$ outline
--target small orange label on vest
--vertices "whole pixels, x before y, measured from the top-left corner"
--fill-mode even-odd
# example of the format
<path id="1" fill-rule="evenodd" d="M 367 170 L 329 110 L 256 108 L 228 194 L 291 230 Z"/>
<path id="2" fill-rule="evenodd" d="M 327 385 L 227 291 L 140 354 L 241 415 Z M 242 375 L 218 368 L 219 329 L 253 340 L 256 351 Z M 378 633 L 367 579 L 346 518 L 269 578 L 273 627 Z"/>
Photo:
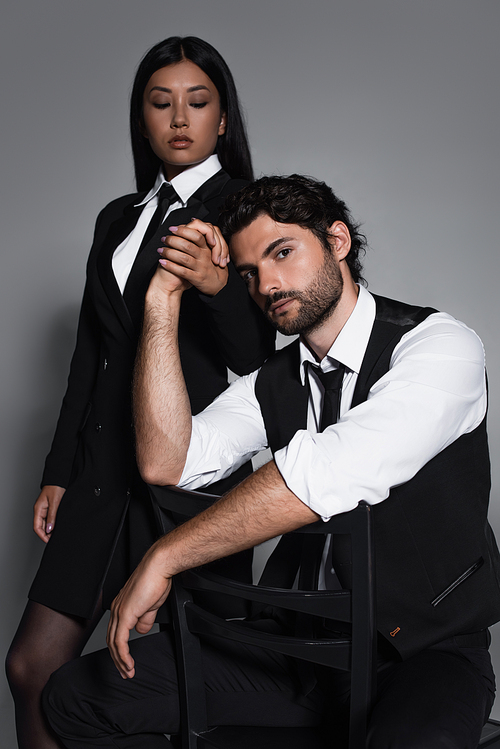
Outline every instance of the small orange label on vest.
<path id="1" fill-rule="evenodd" d="M 400 631 L 400 627 L 398 627 L 391 632 L 390 633 L 391 637 L 395 637 L 398 632 Z"/>

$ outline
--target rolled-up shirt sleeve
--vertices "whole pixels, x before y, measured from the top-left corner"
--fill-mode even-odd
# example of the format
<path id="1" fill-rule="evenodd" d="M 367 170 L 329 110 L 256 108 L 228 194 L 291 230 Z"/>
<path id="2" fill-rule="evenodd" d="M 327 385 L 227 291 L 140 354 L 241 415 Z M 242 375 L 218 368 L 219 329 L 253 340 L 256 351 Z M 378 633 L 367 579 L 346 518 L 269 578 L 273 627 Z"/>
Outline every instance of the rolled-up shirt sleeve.
<path id="1" fill-rule="evenodd" d="M 486 411 L 486 394 L 484 349 L 478 336 L 463 324 L 443 313 L 435 313 L 403 337 L 394 350 L 389 371 L 370 389 L 367 401 L 346 412 L 338 423 L 317 434 L 304 430 L 297 432 L 287 447 L 275 452 L 275 462 L 286 484 L 304 503 L 325 519 L 355 507 L 361 498 L 373 505 L 386 499 L 392 487 L 408 481 L 432 458 L 463 434 L 471 431 L 481 423 Z"/>
<path id="2" fill-rule="evenodd" d="M 234 382 L 209 406 L 201 413 L 193 417 L 191 438 L 185 465 L 178 487 L 192 490 L 204 487 L 228 476 L 244 463 L 256 454 L 267 447 L 267 436 L 259 405 L 255 397 L 254 388 L 258 370 L 248 375 L 240 378 Z"/>

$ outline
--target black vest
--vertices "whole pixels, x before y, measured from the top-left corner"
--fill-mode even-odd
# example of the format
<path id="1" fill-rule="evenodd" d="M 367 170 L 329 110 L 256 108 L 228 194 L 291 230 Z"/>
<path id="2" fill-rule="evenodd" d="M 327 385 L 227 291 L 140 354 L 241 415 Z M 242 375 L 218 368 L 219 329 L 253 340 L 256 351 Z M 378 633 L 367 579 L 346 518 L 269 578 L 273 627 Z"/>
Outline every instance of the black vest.
<path id="1" fill-rule="evenodd" d="M 405 658 L 429 646 L 454 635 L 476 632 L 500 620 L 500 559 L 493 533 L 487 521 L 490 482 L 490 468 L 485 419 L 473 432 L 463 435 L 431 460 L 408 482 L 392 489 L 387 500 L 373 506 L 376 557 L 378 630 Z M 298 430 L 307 428 L 308 388 L 302 385 L 300 377 L 299 343 L 295 341 L 265 362 L 257 378 L 255 392 L 261 408 L 272 453 L 284 447 Z M 403 335 L 436 311 L 413 306 L 376 296 L 376 317 L 355 388 L 351 409 L 365 401 L 372 386 L 388 371 L 393 350 Z"/>

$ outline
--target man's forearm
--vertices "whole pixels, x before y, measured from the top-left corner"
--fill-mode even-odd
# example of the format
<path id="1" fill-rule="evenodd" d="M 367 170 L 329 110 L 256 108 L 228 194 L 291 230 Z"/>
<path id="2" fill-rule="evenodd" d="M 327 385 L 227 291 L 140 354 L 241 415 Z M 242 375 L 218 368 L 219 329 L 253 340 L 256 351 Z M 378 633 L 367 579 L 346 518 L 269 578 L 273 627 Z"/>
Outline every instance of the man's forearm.
<path id="1" fill-rule="evenodd" d="M 157 610 L 169 593 L 172 577 L 178 573 L 253 546 L 265 540 L 318 520 L 318 516 L 287 488 L 273 460 L 258 470 L 209 509 L 175 529 L 155 543 L 147 552 L 133 574 L 112 604 L 108 633 L 108 643 L 114 663 L 124 678 L 131 678 L 135 675 L 134 661 L 128 648 L 129 630 L 135 627 L 142 635 L 151 630 Z"/>
<path id="2" fill-rule="evenodd" d="M 258 470 L 211 507 L 165 536 L 156 543 L 148 553 L 154 555 L 157 564 L 161 566 L 167 577 L 248 548 L 281 534 L 286 533 L 318 520 L 319 516 L 288 489 L 275 464 L 273 460 Z"/>
<path id="3" fill-rule="evenodd" d="M 138 466 L 145 481 L 152 484 L 175 484 L 179 481 L 184 465 L 191 434 L 191 410 L 181 366 L 178 345 L 178 325 L 182 291 L 169 292 L 163 289 L 154 276 L 146 296 L 143 329 L 136 364 L 134 382 L 134 410 Z"/>

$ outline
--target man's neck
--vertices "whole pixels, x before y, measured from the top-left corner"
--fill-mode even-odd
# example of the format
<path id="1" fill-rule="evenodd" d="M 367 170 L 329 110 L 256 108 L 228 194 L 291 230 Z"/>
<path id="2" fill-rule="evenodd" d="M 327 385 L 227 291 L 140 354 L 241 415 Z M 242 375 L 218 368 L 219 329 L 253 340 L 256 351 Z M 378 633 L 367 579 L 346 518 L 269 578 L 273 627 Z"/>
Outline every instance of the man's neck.
<path id="1" fill-rule="evenodd" d="M 358 285 L 350 278 L 345 282 L 341 298 L 330 316 L 326 319 L 322 325 L 308 334 L 302 335 L 302 339 L 316 357 L 320 361 L 325 357 L 350 316 L 356 305 L 359 291 Z"/>

